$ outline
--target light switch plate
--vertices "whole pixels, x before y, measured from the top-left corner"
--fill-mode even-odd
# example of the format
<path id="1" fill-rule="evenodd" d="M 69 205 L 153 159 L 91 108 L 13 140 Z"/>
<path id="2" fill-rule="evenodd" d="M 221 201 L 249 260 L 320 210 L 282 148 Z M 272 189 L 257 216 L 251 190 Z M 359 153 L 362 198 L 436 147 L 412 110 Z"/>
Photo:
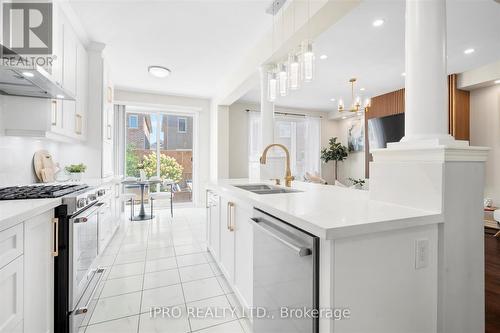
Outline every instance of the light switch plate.
<path id="1" fill-rule="evenodd" d="M 420 269 L 424 268 L 428 266 L 429 258 L 429 240 L 427 239 L 419 239 L 415 241 L 415 267 L 416 269 Z"/>

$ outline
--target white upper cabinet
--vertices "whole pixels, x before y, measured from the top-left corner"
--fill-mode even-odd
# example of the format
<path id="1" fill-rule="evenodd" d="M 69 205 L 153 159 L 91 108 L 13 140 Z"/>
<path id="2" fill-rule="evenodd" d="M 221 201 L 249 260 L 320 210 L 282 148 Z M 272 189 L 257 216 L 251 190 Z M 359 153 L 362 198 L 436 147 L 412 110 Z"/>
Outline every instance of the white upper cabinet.
<path id="1" fill-rule="evenodd" d="M 65 100 L 52 100 L 24 97 L 16 97 L 10 96 L 5 98 L 5 135 L 40 137 L 61 141 L 78 141 L 87 139 L 87 118 L 88 54 L 83 44 L 79 39 L 69 21 L 55 2 L 54 4 L 53 13 L 53 55 L 52 66 L 46 68 L 51 74 L 55 81 L 75 97 L 75 101 Z"/>

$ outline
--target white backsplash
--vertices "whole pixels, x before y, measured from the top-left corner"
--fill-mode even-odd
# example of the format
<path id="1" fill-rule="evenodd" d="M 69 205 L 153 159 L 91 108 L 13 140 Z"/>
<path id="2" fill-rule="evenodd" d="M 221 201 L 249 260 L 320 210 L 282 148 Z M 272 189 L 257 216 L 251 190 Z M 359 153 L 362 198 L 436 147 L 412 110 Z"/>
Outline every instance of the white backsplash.
<path id="1" fill-rule="evenodd" d="M 3 136 L 5 125 L 2 118 L 2 99 L 10 97 L 0 96 L 0 187 L 12 185 L 28 184 L 36 182 L 36 178 L 33 169 L 33 156 L 36 151 L 42 149 L 48 150 L 52 155 L 54 161 L 59 163 L 61 167 L 71 164 L 78 163 L 84 163 L 88 166 L 85 176 L 89 178 L 99 178 L 101 174 L 99 154 L 99 150 L 91 147 L 86 144 L 80 144 L 60 143 L 44 139 L 39 139 L 24 137 L 19 137 Z"/>

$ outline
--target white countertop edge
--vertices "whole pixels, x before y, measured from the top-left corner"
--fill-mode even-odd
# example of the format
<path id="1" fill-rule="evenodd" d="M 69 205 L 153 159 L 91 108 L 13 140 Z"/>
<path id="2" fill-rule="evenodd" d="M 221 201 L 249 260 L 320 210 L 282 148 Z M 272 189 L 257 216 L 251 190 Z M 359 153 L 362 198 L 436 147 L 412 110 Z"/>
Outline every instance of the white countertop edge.
<path id="1" fill-rule="evenodd" d="M 444 216 L 439 212 L 426 211 L 420 210 L 410 207 L 399 206 L 395 204 L 380 202 L 389 206 L 396 206 L 411 209 L 413 212 L 418 211 L 419 215 L 378 221 L 374 220 L 367 223 L 343 226 L 335 226 L 330 228 L 326 228 L 315 224 L 300 217 L 294 216 L 286 212 L 253 199 L 251 193 L 241 189 L 231 187 L 227 181 L 238 183 L 245 183 L 243 179 L 221 180 L 225 183 L 211 183 L 207 185 L 207 189 L 219 192 L 220 195 L 226 194 L 235 200 L 261 210 L 271 215 L 319 237 L 328 240 L 343 238 L 396 230 L 433 224 L 444 223 Z M 264 183 L 271 184 L 269 181 L 257 181 L 254 183 Z M 281 195 L 289 195 L 287 194 L 278 194 Z"/>
<path id="2" fill-rule="evenodd" d="M 0 231 L 7 229 L 24 221 L 38 215 L 53 209 L 62 203 L 62 198 L 53 198 L 51 199 L 39 199 L 17 200 L 12 200 L 0 201 Z"/>

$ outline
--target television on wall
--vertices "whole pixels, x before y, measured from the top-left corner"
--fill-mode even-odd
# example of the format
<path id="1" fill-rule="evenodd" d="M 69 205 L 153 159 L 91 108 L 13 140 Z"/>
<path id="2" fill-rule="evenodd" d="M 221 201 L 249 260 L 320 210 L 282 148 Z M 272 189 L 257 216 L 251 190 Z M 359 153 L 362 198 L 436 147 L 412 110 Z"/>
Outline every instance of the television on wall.
<path id="1" fill-rule="evenodd" d="M 400 114 L 388 116 L 377 118 L 373 118 L 368 120 L 368 135 L 369 149 L 372 150 L 372 149 L 387 148 L 387 144 L 393 142 L 399 142 L 403 138 L 404 134 L 404 113 Z"/>

